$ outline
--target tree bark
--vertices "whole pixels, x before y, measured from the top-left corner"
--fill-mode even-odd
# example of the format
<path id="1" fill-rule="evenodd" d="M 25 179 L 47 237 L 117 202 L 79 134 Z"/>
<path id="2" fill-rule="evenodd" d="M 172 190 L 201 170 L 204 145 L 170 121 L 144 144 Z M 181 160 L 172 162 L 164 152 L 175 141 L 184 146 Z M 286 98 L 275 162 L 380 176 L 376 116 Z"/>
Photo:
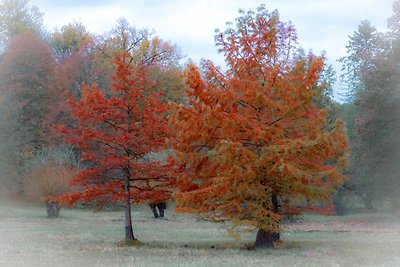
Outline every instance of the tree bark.
<path id="1" fill-rule="evenodd" d="M 164 202 L 160 202 L 162 203 L 158 203 L 157 205 L 158 211 L 159 209 L 159 214 L 160 218 L 164 218 L 164 212 L 166 205 Z"/>
<path id="2" fill-rule="evenodd" d="M 154 216 L 154 218 L 158 218 L 158 216 L 159 216 L 157 211 L 156 208 L 156 204 L 149 204 Z"/>
<path id="3" fill-rule="evenodd" d="M 337 191 L 338 192 L 334 195 L 333 199 L 333 203 L 335 206 L 335 214 L 341 216 L 347 214 L 347 208 L 345 204 L 343 202 L 343 188 L 342 188 Z"/>
<path id="4" fill-rule="evenodd" d="M 398 213 L 399 211 L 399 203 L 397 194 L 393 194 L 393 192 L 390 197 L 390 201 L 391 211 L 394 213 Z"/>
<path id="5" fill-rule="evenodd" d="M 280 234 L 276 232 L 267 232 L 262 229 L 259 229 L 257 233 L 256 240 L 254 246 L 256 248 L 273 248 L 276 241 L 280 240 Z"/>
<path id="6" fill-rule="evenodd" d="M 57 218 L 59 217 L 60 207 L 58 204 L 58 202 L 46 202 L 47 212 L 47 217 L 50 218 Z"/>
<path id="7" fill-rule="evenodd" d="M 135 240 L 135 238 L 133 232 L 131 214 L 131 201 L 130 194 L 129 177 L 130 179 L 129 171 L 125 170 L 125 183 L 124 188 L 126 193 L 124 206 L 125 210 L 125 241 Z"/>
<path id="8" fill-rule="evenodd" d="M 165 202 L 159 202 L 161 203 L 154 204 L 150 203 L 149 205 L 153 213 L 155 219 L 156 218 L 164 218 L 164 211 L 166 207 L 166 206 Z M 158 212 L 157 210 L 158 208 Z"/>
<path id="9" fill-rule="evenodd" d="M 268 232 L 260 228 L 257 233 L 256 240 L 254 246 L 256 248 L 273 248 L 276 241 L 280 240 L 280 233 L 278 232 Z M 273 210 L 275 213 L 279 213 L 279 202 L 278 198 L 276 194 L 272 194 L 271 201 L 273 206 Z M 277 222 L 278 224 L 278 228 L 279 226 L 279 222 Z"/>

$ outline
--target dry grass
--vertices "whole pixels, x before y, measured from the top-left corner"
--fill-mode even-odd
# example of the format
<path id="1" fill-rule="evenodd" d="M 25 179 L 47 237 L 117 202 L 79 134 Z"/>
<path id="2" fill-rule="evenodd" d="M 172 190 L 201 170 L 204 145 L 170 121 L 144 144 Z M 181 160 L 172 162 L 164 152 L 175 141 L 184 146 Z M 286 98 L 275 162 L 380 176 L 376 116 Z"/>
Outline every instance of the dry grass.
<path id="1" fill-rule="evenodd" d="M 174 266 L 400 266 L 400 227 L 399 218 L 393 215 L 381 215 L 369 214 L 340 217 L 331 217 L 309 216 L 299 223 L 286 225 L 282 236 L 285 243 L 284 248 L 272 250 L 249 250 L 245 247 L 254 240 L 254 234 L 245 234 L 240 241 L 232 240 L 224 229 L 225 225 L 199 221 L 194 216 L 171 214 L 171 209 L 167 210 L 166 220 L 153 219 L 151 212 L 147 207 L 139 207 L 134 209 L 134 231 L 141 242 L 141 246 L 118 246 L 118 242 L 123 238 L 123 212 L 108 212 L 94 213 L 90 211 L 77 209 L 70 210 L 62 209 L 60 219 L 48 219 L 42 206 L 29 205 L 21 203 L 17 204 L 0 201 L 0 266 Z"/>

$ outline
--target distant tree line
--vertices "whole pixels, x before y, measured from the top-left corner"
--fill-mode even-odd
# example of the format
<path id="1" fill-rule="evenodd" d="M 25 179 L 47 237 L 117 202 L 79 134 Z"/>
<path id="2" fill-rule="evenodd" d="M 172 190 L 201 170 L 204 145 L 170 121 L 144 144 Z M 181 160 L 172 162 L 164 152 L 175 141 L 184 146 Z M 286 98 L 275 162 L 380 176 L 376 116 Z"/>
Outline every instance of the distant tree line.
<path id="1" fill-rule="evenodd" d="M 398 137 L 400 132 L 400 40 L 400 1 L 395 1 L 393 5 L 393 14 L 388 20 L 386 32 L 380 32 L 367 20 L 361 22 L 357 29 L 349 39 L 346 56 L 340 59 L 342 66 L 341 82 L 344 88 L 346 102 L 342 104 L 342 114 L 346 122 L 350 148 L 349 166 L 345 172 L 349 179 L 337 194 L 338 205 L 344 209 L 340 211 L 345 213 L 345 196 L 351 192 L 358 197 L 367 209 L 380 209 L 389 203 L 393 212 L 399 211 L 400 189 L 398 183 L 400 176 L 400 141 Z"/>

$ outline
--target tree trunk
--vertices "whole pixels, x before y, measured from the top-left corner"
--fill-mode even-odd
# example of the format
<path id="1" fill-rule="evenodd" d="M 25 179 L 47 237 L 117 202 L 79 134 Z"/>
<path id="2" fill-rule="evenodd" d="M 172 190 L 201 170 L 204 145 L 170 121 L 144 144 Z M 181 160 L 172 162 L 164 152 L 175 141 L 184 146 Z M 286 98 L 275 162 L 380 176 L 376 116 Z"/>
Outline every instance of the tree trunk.
<path id="1" fill-rule="evenodd" d="M 164 218 L 164 212 L 166 205 L 164 202 L 160 202 L 162 203 L 159 203 L 158 202 L 157 207 L 159 211 L 159 216 L 162 218 Z"/>
<path id="2" fill-rule="evenodd" d="M 256 240 L 254 246 L 256 248 L 273 248 L 276 241 L 280 240 L 280 234 L 276 232 L 272 232 L 272 233 L 264 231 L 263 229 L 259 229 L 257 233 Z"/>
<path id="3" fill-rule="evenodd" d="M 135 240 L 133 233 L 132 223 L 131 216 L 131 208 L 130 197 L 128 196 L 126 196 L 125 203 L 125 240 L 127 241 L 131 240 Z"/>
<path id="4" fill-rule="evenodd" d="M 129 171 L 125 171 L 125 183 L 124 187 L 126 195 L 125 200 L 124 206 L 125 210 L 125 241 L 135 240 L 135 238 L 133 232 L 131 214 L 131 205 L 130 190 L 129 177 L 130 179 Z"/>
<path id="5" fill-rule="evenodd" d="M 149 204 L 154 216 L 154 218 L 158 218 L 158 216 L 159 216 L 157 211 L 156 208 L 156 204 Z"/>
<path id="6" fill-rule="evenodd" d="M 256 248 L 273 248 L 276 241 L 280 240 L 280 233 L 278 232 L 267 232 L 264 230 L 260 228 L 257 233 L 256 240 L 254 246 Z M 279 202 L 278 198 L 276 194 L 271 195 L 271 201 L 273 206 L 273 210 L 275 213 L 279 213 Z M 279 228 L 279 220 L 277 223 Z"/>
<path id="7" fill-rule="evenodd" d="M 335 214 L 341 216 L 347 214 L 347 208 L 345 204 L 343 202 L 343 189 L 339 189 L 336 193 L 333 198 L 333 203 L 335 206 Z"/>
<path id="8" fill-rule="evenodd" d="M 60 207 L 58 204 L 58 202 L 46 202 L 47 212 L 47 217 L 50 218 L 57 218 L 59 217 Z"/>
<path id="9" fill-rule="evenodd" d="M 399 211 L 399 204 L 398 197 L 397 195 L 392 193 L 390 197 L 390 204 L 392 213 L 398 213 Z"/>
<path id="10" fill-rule="evenodd" d="M 18 177 L 19 177 L 17 181 L 17 185 L 18 195 L 21 196 L 25 196 L 24 179 L 20 177 L 24 177 L 24 175 L 21 170 L 21 168 L 17 168 L 20 169 L 17 172 Z M 18 167 L 22 165 L 21 161 L 18 165 Z"/>
<path id="11" fill-rule="evenodd" d="M 164 211 L 166 207 L 166 203 L 164 202 L 159 202 L 161 203 L 154 204 L 150 203 L 149 205 L 153 213 L 155 219 L 156 218 L 164 218 Z"/>
<path id="12" fill-rule="evenodd" d="M 363 202 L 366 209 L 369 211 L 373 210 L 373 207 L 372 200 L 368 198 L 363 198 Z"/>

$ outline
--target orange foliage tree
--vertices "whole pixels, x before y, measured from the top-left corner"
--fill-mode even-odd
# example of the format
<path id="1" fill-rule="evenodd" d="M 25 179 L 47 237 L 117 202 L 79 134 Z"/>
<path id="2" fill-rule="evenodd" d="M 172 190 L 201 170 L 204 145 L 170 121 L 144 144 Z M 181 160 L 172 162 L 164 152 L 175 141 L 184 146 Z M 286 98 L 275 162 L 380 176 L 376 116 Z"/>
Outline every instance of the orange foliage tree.
<path id="1" fill-rule="evenodd" d="M 175 131 L 170 143 L 175 152 L 175 164 L 180 192 L 176 194 L 177 211 L 204 214 L 215 220 L 228 220 L 234 225 L 230 232 L 237 236 L 237 226 L 243 226 L 251 230 L 258 230 L 254 247 L 271 247 L 279 240 L 280 222 L 283 214 L 298 214 L 306 208 L 300 204 L 312 201 L 327 201 L 335 187 L 341 184 L 345 178 L 339 170 L 345 165 L 346 139 L 342 123 L 338 120 L 332 130 L 327 129 L 326 111 L 316 107 L 313 101 L 319 74 L 323 66 L 323 58 L 311 54 L 305 59 L 296 56 L 296 34 L 293 27 L 280 21 L 277 11 L 269 12 L 262 6 L 255 12 L 243 13 L 236 21 L 236 27 L 217 34 L 216 41 L 219 51 L 224 54 L 228 68 L 225 72 L 208 61 L 202 63 L 204 78 L 195 66 L 189 65 L 186 71 L 188 105 L 174 105 L 171 120 L 171 128 Z"/>
<path id="2" fill-rule="evenodd" d="M 47 147 L 30 156 L 25 162 L 24 189 L 25 194 L 28 199 L 35 200 L 41 199 L 40 200 L 46 203 L 47 211 L 47 216 L 50 218 L 55 218 L 59 217 L 61 207 L 57 201 L 53 201 L 53 198 L 63 194 L 72 192 L 77 189 L 70 186 L 70 182 L 73 176 L 77 174 L 79 167 L 75 150 L 71 147 L 60 145 L 56 147 Z"/>
<path id="3" fill-rule="evenodd" d="M 87 202 L 94 201 L 100 205 L 110 202 L 123 202 L 125 209 L 125 240 L 134 240 L 131 216 L 131 203 L 150 202 L 158 202 L 169 198 L 172 181 L 166 174 L 168 167 L 163 160 L 157 160 L 156 153 L 163 149 L 165 144 L 165 138 L 168 132 L 167 121 L 165 113 L 167 109 L 165 104 L 161 102 L 161 93 L 153 90 L 156 85 L 150 80 L 145 66 L 138 67 L 132 64 L 128 53 L 123 53 L 119 59 L 115 60 L 116 70 L 110 90 L 107 90 L 108 96 L 99 88 L 95 86 L 82 86 L 82 97 L 78 100 L 70 99 L 69 104 L 72 116 L 77 120 L 77 127 L 61 127 L 61 131 L 66 134 L 67 140 L 82 152 L 83 166 L 87 166 L 72 179 L 72 185 L 80 186 L 83 190 L 75 193 L 63 195 L 59 198 L 61 203 L 71 205 L 79 201 Z"/>
<path id="4" fill-rule="evenodd" d="M 33 168 L 28 172 L 24 181 L 25 191 L 26 195 L 34 200 L 40 199 L 46 203 L 47 211 L 47 216 L 50 218 L 55 218 L 59 217 L 60 207 L 56 201 L 47 201 L 50 199 L 66 193 L 72 190 L 70 183 L 71 178 L 75 175 L 76 171 L 73 167 L 54 162 L 50 162 Z"/>

